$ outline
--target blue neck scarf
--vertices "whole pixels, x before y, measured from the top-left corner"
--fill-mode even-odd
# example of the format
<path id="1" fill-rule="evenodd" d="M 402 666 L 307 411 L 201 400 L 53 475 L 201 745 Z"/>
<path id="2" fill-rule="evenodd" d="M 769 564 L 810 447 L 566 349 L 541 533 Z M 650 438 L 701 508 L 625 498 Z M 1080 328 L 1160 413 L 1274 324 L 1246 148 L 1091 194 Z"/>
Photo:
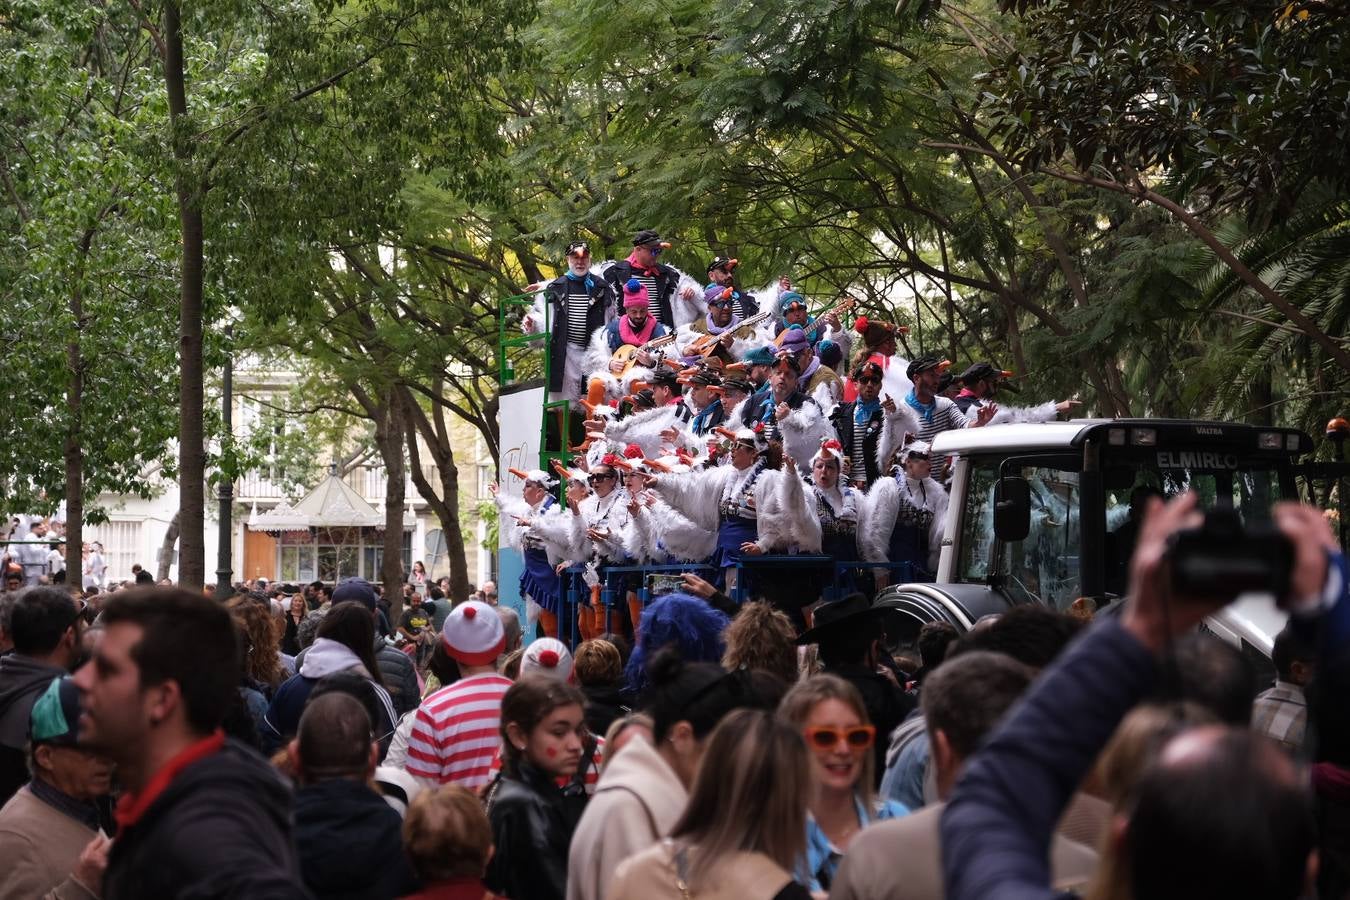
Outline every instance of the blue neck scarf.
<path id="1" fill-rule="evenodd" d="M 919 401 L 914 390 L 911 390 L 905 399 L 905 402 L 918 413 L 925 422 L 931 425 L 936 408 L 936 396 L 928 404 L 924 404 Z"/>
<path id="2" fill-rule="evenodd" d="M 586 288 L 588 292 L 594 289 L 594 280 L 589 272 L 583 276 L 578 276 L 574 274 L 569 270 L 565 275 L 566 279 L 572 282 L 584 282 Z"/>
<path id="3" fill-rule="evenodd" d="M 866 425 L 881 407 L 881 403 L 879 398 L 869 401 L 857 400 L 855 407 L 855 425 L 860 426 Z"/>

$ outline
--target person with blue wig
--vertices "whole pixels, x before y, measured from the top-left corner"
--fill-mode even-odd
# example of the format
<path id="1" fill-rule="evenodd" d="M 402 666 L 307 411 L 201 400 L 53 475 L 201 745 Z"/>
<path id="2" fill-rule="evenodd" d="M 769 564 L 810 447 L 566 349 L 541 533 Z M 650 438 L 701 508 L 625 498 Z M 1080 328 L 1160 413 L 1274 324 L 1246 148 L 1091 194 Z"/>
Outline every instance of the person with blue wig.
<path id="1" fill-rule="evenodd" d="M 637 644 L 629 659 L 625 672 L 628 689 L 638 697 L 646 687 L 648 662 L 656 652 L 669 645 L 676 645 L 684 662 L 719 662 L 725 647 L 722 634 L 730 620 L 724 613 L 709 606 L 705 600 L 685 593 L 671 593 L 656 599 L 644 611 Z"/>

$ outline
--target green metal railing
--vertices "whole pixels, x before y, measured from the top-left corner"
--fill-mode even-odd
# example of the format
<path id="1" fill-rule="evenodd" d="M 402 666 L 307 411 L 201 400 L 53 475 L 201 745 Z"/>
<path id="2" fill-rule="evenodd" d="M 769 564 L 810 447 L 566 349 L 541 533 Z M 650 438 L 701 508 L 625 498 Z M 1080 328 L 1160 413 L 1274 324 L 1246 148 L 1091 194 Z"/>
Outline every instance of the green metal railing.
<path id="1" fill-rule="evenodd" d="M 519 358 L 520 354 L 537 352 L 535 345 L 542 343 L 542 372 L 546 397 L 540 411 L 539 466 L 545 471 L 551 471 L 551 462 L 556 459 L 565 466 L 572 456 L 567 448 L 568 436 L 568 410 L 571 402 L 566 399 L 552 401 L 548 388 L 549 374 L 551 370 L 551 324 L 552 304 L 545 299 L 543 303 L 544 319 L 542 330 L 531 334 L 508 334 L 508 319 L 512 325 L 519 319 L 513 314 L 523 307 L 527 309 L 533 305 L 535 294 L 525 293 L 505 298 L 499 303 L 498 322 L 498 374 L 499 390 L 516 382 L 515 358 Z M 550 415 L 554 419 L 558 432 L 557 449 L 551 449 L 548 440 L 548 430 Z M 560 493 L 565 490 L 565 484 L 559 484 Z M 516 354 L 509 353 L 513 349 L 521 351 Z"/>

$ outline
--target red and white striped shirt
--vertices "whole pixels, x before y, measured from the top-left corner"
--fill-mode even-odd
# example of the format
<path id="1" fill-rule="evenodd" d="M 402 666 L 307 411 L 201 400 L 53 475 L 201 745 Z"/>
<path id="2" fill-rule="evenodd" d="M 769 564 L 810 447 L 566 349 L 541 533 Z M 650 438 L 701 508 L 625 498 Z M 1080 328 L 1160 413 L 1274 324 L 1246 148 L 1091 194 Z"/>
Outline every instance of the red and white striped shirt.
<path id="1" fill-rule="evenodd" d="M 500 714 L 502 698 L 513 682 L 496 673 L 468 677 L 439 690 L 427 697 L 416 711 L 414 724 L 409 739 L 405 769 L 416 777 L 441 784 L 455 783 L 476 792 L 490 781 L 492 774 L 491 766 L 500 744 Z"/>

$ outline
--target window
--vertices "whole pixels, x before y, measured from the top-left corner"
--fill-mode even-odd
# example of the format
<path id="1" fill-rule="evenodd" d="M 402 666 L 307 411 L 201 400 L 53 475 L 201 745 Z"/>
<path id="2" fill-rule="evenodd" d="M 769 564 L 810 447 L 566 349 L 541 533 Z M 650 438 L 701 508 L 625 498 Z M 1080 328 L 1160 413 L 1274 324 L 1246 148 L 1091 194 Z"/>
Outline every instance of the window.
<path id="1" fill-rule="evenodd" d="M 1079 508 L 1079 475 L 1076 460 L 1067 458 L 1010 462 L 1005 473 L 1025 477 L 1030 485 L 1031 511 L 1029 533 L 1024 541 L 1002 544 L 993 537 L 993 492 L 999 473 L 999 459 L 973 460 L 963 520 L 957 581 L 980 584 L 993 576 L 1014 600 L 1039 602 L 1064 610 L 1081 594 L 1079 558 L 1081 535 Z"/>
<path id="2" fill-rule="evenodd" d="M 132 579 L 131 566 L 137 563 L 149 567 L 154 575 L 154 560 L 141 559 L 141 522 L 123 521 L 110 521 L 84 530 L 84 541 L 91 543 L 97 540 L 103 547 L 103 554 L 106 565 L 105 584 Z"/>
<path id="3" fill-rule="evenodd" d="M 311 545 L 299 545 L 295 546 L 281 546 L 280 551 L 281 563 L 279 573 L 279 579 L 284 582 L 301 583 L 307 583 L 315 580 L 315 548 Z"/>
<path id="4" fill-rule="evenodd" d="M 359 547 L 352 545 L 318 545 L 318 579 L 326 582 L 335 583 L 345 578 L 358 576 Z"/>

